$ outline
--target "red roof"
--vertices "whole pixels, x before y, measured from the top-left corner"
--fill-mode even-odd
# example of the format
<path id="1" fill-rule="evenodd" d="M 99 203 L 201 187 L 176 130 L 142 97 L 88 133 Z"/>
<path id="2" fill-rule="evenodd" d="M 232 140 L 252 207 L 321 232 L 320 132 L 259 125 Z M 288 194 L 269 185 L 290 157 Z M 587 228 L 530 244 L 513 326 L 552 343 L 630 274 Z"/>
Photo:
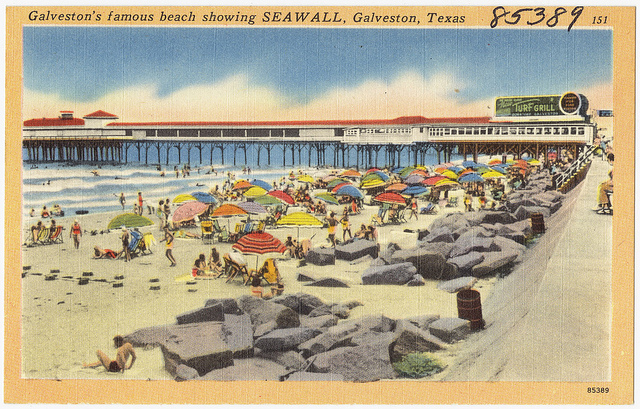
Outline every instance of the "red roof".
<path id="1" fill-rule="evenodd" d="M 439 118 L 426 118 L 422 116 L 404 116 L 393 119 L 377 120 L 328 120 L 306 121 L 263 121 L 259 122 L 239 121 L 223 121 L 219 122 L 199 121 L 173 122 L 115 122 L 107 124 L 107 126 L 248 126 L 252 127 L 261 126 L 311 126 L 315 125 L 334 126 L 351 126 L 374 125 L 409 125 L 439 123 L 452 123 L 456 124 L 465 123 L 489 123 L 490 117 Z"/>
<path id="2" fill-rule="evenodd" d="M 86 118 L 118 118 L 117 116 L 101 110 L 98 110 L 83 117 Z"/>
<path id="3" fill-rule="evenodd" d="M 23 125 L 26 127 L 34 127 L 39 126 L 39 127 L 62 126 L 80 126 L 84 125 L 85 121 L 79 118 L 38 118 L 24 121 Z"/>

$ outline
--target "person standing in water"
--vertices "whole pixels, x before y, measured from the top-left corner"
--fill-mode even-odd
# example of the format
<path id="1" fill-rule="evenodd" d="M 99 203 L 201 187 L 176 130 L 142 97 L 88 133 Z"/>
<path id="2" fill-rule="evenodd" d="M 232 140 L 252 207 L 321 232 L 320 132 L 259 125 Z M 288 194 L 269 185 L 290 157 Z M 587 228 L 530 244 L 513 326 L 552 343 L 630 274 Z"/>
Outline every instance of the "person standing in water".
<path id="1" fill-rule="evenodd" d="M 121 194 L 119 198 L 119 201 L 122 207 L 123 212 L 125 210 L 125 206 L 126 200 L 123 192 L 121 192 Z"/>

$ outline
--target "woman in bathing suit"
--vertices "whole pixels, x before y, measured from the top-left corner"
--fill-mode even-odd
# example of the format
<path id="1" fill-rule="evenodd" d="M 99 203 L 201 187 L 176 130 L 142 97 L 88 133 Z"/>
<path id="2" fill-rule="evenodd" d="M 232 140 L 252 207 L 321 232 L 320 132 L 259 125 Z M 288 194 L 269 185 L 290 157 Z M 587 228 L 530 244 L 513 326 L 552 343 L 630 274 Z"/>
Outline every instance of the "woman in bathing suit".
<path id="1" fill-rule="evenodd" d="M 136 359 L 136 355 L 133 347 L 129 342 L 125 343 L 123 337 L 118 335 L 113 338 L 115 347 L 117 348 L 116 356 L 114 360 L 111 360 L 105 353 L 100 350 L 96 351 L 99 361 L 89 364 L 84 363 L 82 367 L 90 367 L 94 368 L 102 365 L 108 372 L 121 372 L 132 367 Z M 127 365 L 130 355 L 131 357 L 131 362 Z"/>
<path id="2" fill-rule="evenodd" d="M 165 234 L 163 239 L 159 240 L 162 241 L 166 241 L 166 250 L 165 254 L 166 256 L 169 260 L 171 262 L 170 267 L 172 267 L 176 265 L 176 261 L 172 254 L 172 250 L 174 241 L 174 237 L 173 235 L 168 229 L 168 228 L 166 224 L 163 229 Z"/>

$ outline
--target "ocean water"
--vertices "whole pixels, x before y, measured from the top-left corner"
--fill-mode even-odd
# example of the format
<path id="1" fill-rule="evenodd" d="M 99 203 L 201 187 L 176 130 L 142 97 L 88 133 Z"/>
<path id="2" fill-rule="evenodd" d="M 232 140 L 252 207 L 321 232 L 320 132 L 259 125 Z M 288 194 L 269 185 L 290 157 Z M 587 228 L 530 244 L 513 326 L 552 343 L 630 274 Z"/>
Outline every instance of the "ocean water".
<path id="1" fill-rule="evenodd" d="M 100 165 L 49 163 L 23 163 L 23 211 L 26 218 L 32 208 L 39 214 L 44 205 L 50 210 L 54 204 L 59 204 L 65 212 L 65 216 L 73 215 L 77 210 L 86 210 L 92 213 L 122 210 L 119 200 L 120 192 L 125 194 L 126 200 L 125 211 L 132 211 L 133 205 L 137 198 L 137 192 L 141 191 L 146 205 L 157 206 L 159 200 L 200 191 L 208 191 L 217 184 L 221 189 L 229 171 L 235 175 L 235 179 L 260 179 L 270 184 L 289 174 L 290 170 L 301 170 L 312 175 L 326 175 L 329 170 L 317 168 L 315 161 L 315 151 L 312 155 L 312 166 L 308 167 L 308 153 L 303 149 L 300 159 L 296 148 L 295 166 L 290 149 L 287 153 L 286 164 L 283 168 L 283 151 L 276 148 L 271 151 L 271 166 L 266 166 L 266 151 L 261 153 L 261 166 L 257 167 L 257 154 L 248 149 L 246 166 L 251 167 L 251 175 L 243 174 L 244 155 L 242 151 L 237 152 L 236 166 L 232 166 L 234 156 L 225 151 L 225 165 L 219 163 L 220 157 L 203 157 L 203 163 L 199 164 L 199 155 L 191 155 L 191 175 L 183 179 L 181 172 L 177 178 L 173 167 L 180 169 L 186 162 L 187 155 L 182 152 L 182 164 L 179 163 L 176 148 L 170 151 L 168 166 L 165 157 L 160 166 L 167 174 L 162 178 L 157 168 L 157 157 L 153 164 L 132 162 L 138 158 L 130 152 L 127 164 L 104 164 Z M 434 153 L 426 158 L 424 165 L 437 165 L 437 155 Z M 357 162 L 356 153 L 352 150 L 347 162 L 354 168 Z M 410 165 L 410 158 L 405 153 L 401 158 L 400 167 Z M 384 152 L 379 152 L 379 166 L 384 166 Z M 330 151 L 326 153 L 327 162 L 331 163 L 334 154 Z M 212 165 L 217 170 L 217 175 L 209 173 Z M 458 161 L 462 158 L 452 154 L 452 160 Z M 97 171 L 97 177 L 91 171 Z M 210 165 L 213 158 L 214 164 Z"/>

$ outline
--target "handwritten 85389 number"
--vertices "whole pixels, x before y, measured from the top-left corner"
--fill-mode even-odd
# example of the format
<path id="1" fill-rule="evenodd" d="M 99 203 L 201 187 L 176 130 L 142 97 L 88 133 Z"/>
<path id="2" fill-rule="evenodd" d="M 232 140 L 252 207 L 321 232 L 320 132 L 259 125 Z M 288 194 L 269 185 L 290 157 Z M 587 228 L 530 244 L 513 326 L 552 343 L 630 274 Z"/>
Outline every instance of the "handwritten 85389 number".
<path id="1" fill-rule="evenodd" d="M 560 21 L 563 15 L 569 13 L 564 7 L 559 7 L 549 10 L 543 7 L 533 8 L 520 8 L 513 12 L 507 10 L 502 6 L 498 6 L 493 9 L 493 15 L 494 17 L 490 23 L 491 28 L 496 28 L 502 19 L 506 24 L 513 25 L 526 21 L 526 24 L 533 26 L 542 23 L 546 21 L 546 25 L 551 28 L 556 26 Z M 573 26 L 581 15 L 584 8 L 583 6 L 576 6 L 571 10 L 570 15 L 572 18 L 568 26 L 568 32 Z"/>

